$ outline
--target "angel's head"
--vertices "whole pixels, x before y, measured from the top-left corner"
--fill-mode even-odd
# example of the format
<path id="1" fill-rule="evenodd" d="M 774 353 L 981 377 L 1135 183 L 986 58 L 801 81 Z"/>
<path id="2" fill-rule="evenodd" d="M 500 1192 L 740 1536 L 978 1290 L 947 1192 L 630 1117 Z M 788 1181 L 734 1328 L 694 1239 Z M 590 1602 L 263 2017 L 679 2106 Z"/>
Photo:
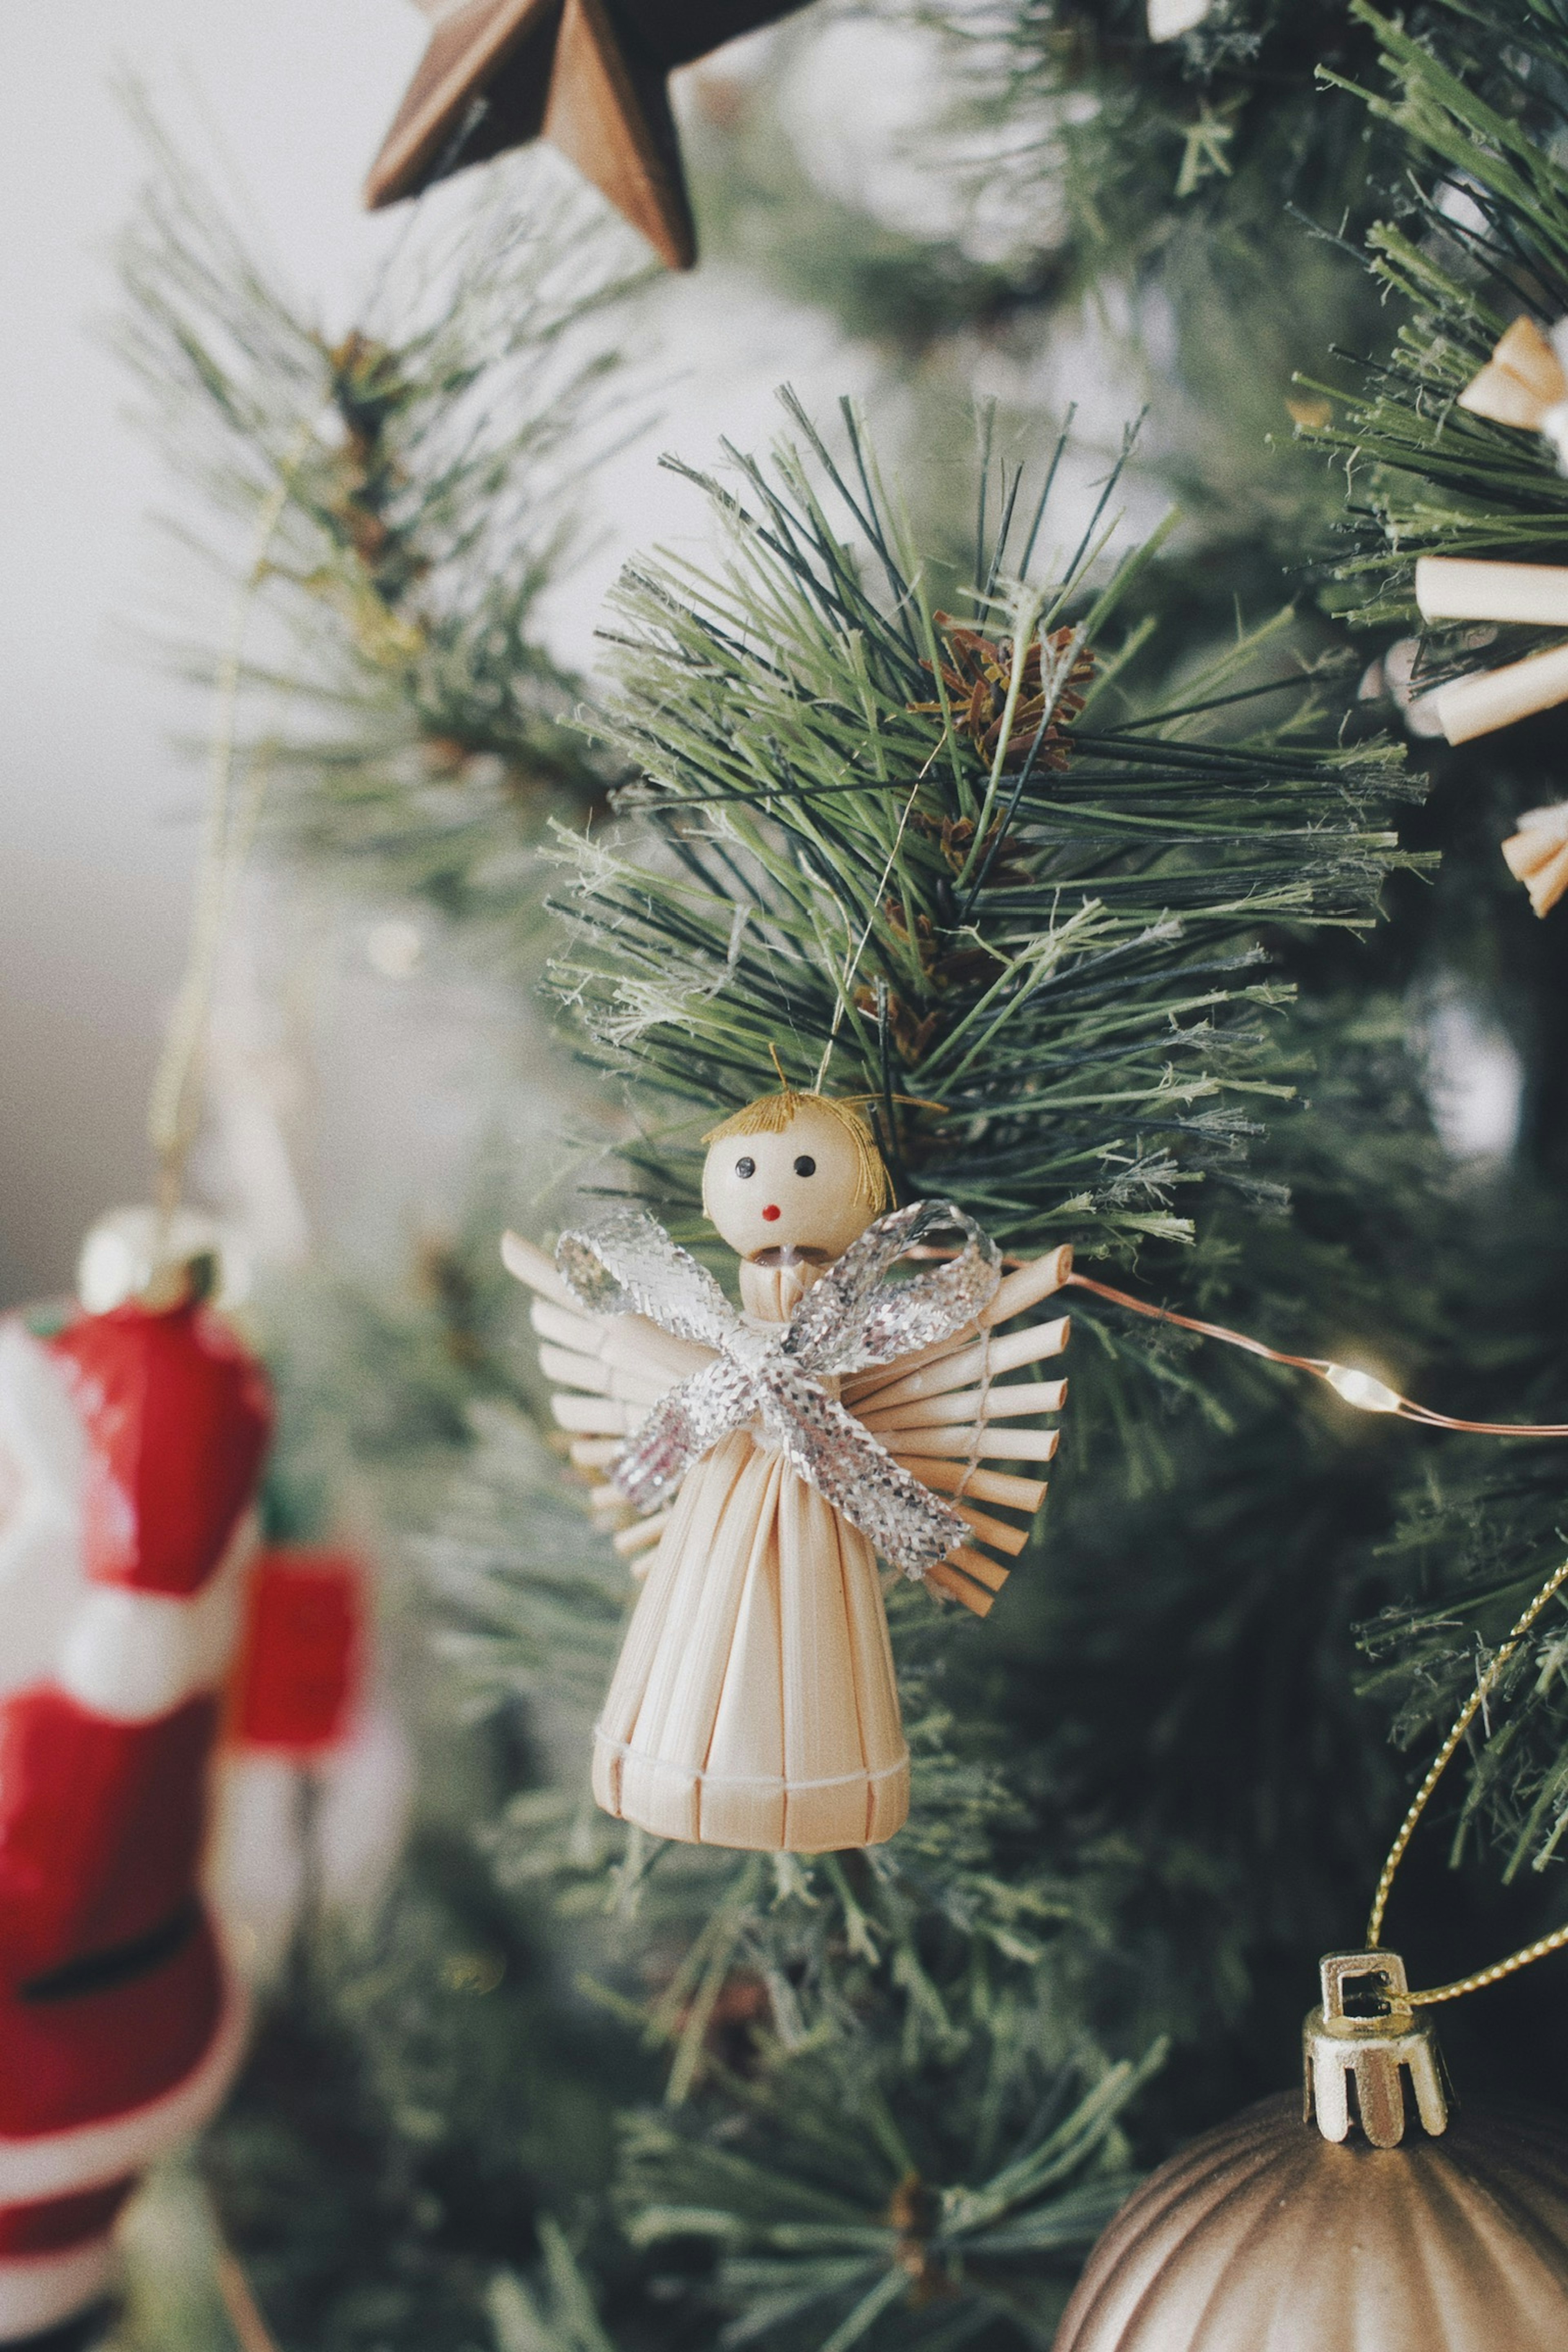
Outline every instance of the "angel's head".
<path id="1" fill-rule="evenodd" d="M 880 1152 L 865 1120 L 852 1103 L 787 1089 L 755 1101 L 708 1134 L 702 1191 L 704 1211 L 725 1241 L 744 1259 L 781 1247 L 834 1260 L 842 1254 L 887 1204 L 890 1189 Z"/>

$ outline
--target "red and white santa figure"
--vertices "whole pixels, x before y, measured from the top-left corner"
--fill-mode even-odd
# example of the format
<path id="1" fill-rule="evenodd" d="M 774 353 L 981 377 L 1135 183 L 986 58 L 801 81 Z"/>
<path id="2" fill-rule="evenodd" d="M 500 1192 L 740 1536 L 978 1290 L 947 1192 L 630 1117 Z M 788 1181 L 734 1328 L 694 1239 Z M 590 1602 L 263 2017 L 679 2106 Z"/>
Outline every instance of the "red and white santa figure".
<path id="1" fill-rule="evenodd" d="M 241 1965 L 255 1984 L 276 1978 L 313 1908 L 347 1916 L 372 1914 L 403 1843 L 412 1792 L 412 1760 L 406 1733 L 378 1687 L 373 1662 L 373 1570 L 360 1550 L 343 1545 L 288 1543 L 261 1550 L 249 1570 L 245 1624 L 219 1766 L 215 1838 L 207 1881 Z"/>
<path id="2" fill-rule="evenodd" d="M 210 1771 L 247 1565 L 256 1541 L 253 1500 L 272 1417 L 261 1368 L 181 1275 L 164 1276 L 161 1303 L 150 1292 L 38 1338 L 18 1318 L 0 1323 L 0 2343 L 18 2343 L 94 2305 L 113 2276 L 112 2222 L 142 2169 L 213 2114 L 242 2054 L 247 2007 L 199 1891 Z"/>

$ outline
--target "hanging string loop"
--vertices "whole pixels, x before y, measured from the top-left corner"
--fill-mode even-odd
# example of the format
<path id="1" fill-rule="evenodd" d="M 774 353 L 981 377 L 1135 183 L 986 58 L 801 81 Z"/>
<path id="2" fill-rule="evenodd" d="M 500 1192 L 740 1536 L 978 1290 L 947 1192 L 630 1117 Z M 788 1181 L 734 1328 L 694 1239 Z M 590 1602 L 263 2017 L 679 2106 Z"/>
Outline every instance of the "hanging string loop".
<path id="1" fill-rule="evenodd" d="M 200 1064 L 232 901 L 261 815 L 268 764 L 264 751 L 254 755 L 237 791 L 236 770 L 237 712 L 248 624 L 302 462 L 317 434 L 319 419 L 305 424 L 281 464 L 278 481 L 259 511 L 253 552 L 235 596 L 226 644 L 217 672 L 208 793 L 185 963 L 148 1100 L 148 1135 L 157 1162 L 157 1205 L 165 1231 L 180 1205 L 188 1155 L 200 1123 Z"/>

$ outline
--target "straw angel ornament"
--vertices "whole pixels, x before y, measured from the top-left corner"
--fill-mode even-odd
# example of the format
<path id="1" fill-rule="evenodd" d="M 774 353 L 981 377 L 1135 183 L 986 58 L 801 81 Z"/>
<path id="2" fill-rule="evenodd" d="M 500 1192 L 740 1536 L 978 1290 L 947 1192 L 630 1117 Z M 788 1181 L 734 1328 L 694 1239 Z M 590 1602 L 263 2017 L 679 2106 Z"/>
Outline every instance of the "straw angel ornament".
<path id="1" fill-rule="evenodd" d="M 1057 1432 L 1028 1424 L 1062 1405 L 1066 1384 L 1000 1377 L 1062 1351 L 1065 1318 L 999 1333 L 1060 1286 L 1071 1266 L 1066 1247 L 1004 1276 L 995 1244 L 951 1202 L 931 1200 L 884 1214 L 889 1180 L 870 1132 L 851 1103 L 786 1090 L 745 1108 L 710 1135 L 702 1192 L 704 1213 L 740 1260 L 741 1314 L 712 1278 L 641 1209 L 627 1207 L 562 1239 L 554 1262 L 510 1234 L 502 1251 L 510 1271 L 533 1290 L 542 1365 L 578 1467 L 608 1473 L 612 1494 L 651 1514 L 616 1540 L 648 1563 L 595 1739 L 594 1793 L 605 1810 L 663 1837 L 760 1851 L 824 1852 L 880 1843 L 897 1832 L 909 1811 L 909 1770 L 877 1559 L 984 1615 L 1009 1572 L 992 1554 L 1020 1551 L 1028 1529 L 994 1511 L 1037 1512 L 1044 1482 L 988 1466 L 996 1460 L 1040 1465 L 1055 1453 Z M 893 1268 L 917 1253 L 931 1262 L 893 1280 Z M 957 1234 L 957 1250 L 927 1237 Z"/>

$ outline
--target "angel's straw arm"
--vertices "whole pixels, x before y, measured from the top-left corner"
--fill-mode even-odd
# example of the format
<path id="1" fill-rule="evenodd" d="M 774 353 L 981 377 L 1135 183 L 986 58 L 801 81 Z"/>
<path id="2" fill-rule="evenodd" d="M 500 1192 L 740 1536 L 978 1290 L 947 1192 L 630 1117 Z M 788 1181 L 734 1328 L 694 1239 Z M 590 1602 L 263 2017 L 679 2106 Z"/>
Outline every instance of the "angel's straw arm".
<path id="1" fill-rule="evenodd" d="M 991 1461 L 1047 1464 L 1057 1450 L 1058 1431 L 1013 1425 L 1020 1420 L 1059 1410 L 1066 1397 L 1066 1381 L 1004 1381 L 1002 1376 L 1062 1353 L 1070 1333 L 1068 1318 L 1032 1322 L 999 1337 L 997 1328 L 1021 1316 L 1060 1288 L 1071 1267 L 1072 1251 L 1066 1245 L 1005 1276 L 981 1318 L 947 1340 L 847 1382 L 842 1400 L 904 1468 L 949 1500 L 975 1537 L 926 1573 L 926 1582 L 984 1616 L 1010 1573 L 991 1554 L 1017 1555 L 1047 1491 L 1045 1481 L 981 1466 Z M 1027 1515 L 1022 1527 L 976 1507 L 985 1503 Z"/>
<path id="2" fill-rule="evenodd" d="M 571 1436 L 570 1459 L 580 1469 L 594 1472 L 609 1468 L 649 1411 L 682 1380 L 712 1360 L 712 1350 L 667 1333 L 640 1315 L 601 1316 L 582 1307 L 545 1253 L 510 1232 L 504 1235 L 500 1253 L 510 1273 L 535 1293 L 530 1318 L 542 1341 L 539 1362 L 546 1379 L 561 1384 L 550 1400 L 556 1423 Z M 647 1517 L 634 1517 L 614 1538 L 617 1552 L 646 1566 L 668 1515 L 665 1510 Z M 614 1487 L 602 1484 L 588 1497 L 595 1510 L 630 1518 L 632 1507 Z"/>

